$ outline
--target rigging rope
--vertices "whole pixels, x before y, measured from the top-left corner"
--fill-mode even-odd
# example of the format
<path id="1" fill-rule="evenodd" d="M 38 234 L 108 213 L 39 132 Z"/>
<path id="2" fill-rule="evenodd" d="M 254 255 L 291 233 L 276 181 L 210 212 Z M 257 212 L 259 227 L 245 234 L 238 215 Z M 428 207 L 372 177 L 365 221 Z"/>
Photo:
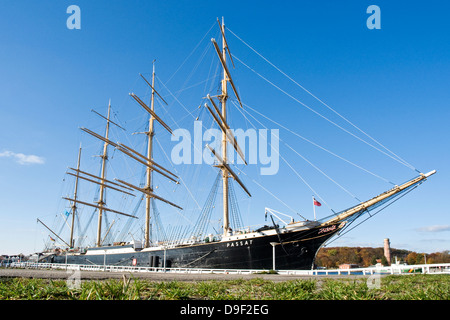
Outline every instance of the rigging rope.
<path id="1" fill-rule="evenodd" d="M 293 131 L 279 123 L 269 118 L 263 114 L 252 108 L 248 105 L 244 103 L 243 104 L 244 106 L 268 120 L 284 129 L 300 138 L 309 143 L 336 157 L 372 175 L 384 181 L 393 185 L 397 185 L 387 179 L 380 176 L 344 158 L 329 150 L 308 139 Z M 250 114 L 245 108 L 243 112 Z"/>
<path id="2" fill-rule="evenodd" d="M 277 152 L 278 155 L 289 167 L 303 182 L 313 193 L 313 194 L 317 195 L 330 210 L 334 212 L 332 208 L 329 205 L 320 195 L 303 177 L 299 174 L 297 170 L 295 170 L 292 166 L 279 152 L 274 149 L 271 150 Z M 245 116 L 236 104 L 235 101 L 232 101 L 235 106 L 242 114 L 245 118 Z M 254 117 L 255 121 L 256 121 L 266 129 L 267 129 L 264 125 L 255 118 Z M 254 128 L 256 131 L 256 126 L 249 120 L 247 119 Z M 285 143 L 286 144 L 285 142 L 278 137 L 278 139 Z M 271 146 L 270 142 L 269 145 Z M 266 142 L 268 142 L 267 139 Z"/>
<path id="3" fill-rule="evenodd" d="M 312 93 L 293 79 L 252 47 L 239 37 L 231 30 L 227 28 L 233 35 L 265 61 L 286 77 L 291 81 L 326 107 L 348 123 L 383 148 L 395 156 L 395 158 L 382 151 L 363 140 L 347 131 L 325 117 L 316 112 L 287 93 L 285 92 L 252 69 L 236 57 L 233 55 L 238 61 L 258 75 L 266 81 L 306 107 L 312 111 L 343 130 L 358 139 L 395 160 L 409 168 L 415 171 L 420 173 L 420 171 L 399 156 L 375 139 L 361 129 L 339 113 L 332 108 L 327 104 Z"/>
<path id="4" fill-rule="evenodd" d="M 180 181 L 185 188 L 188 192 L 191 197 L 194 201 L 198 208 L 201 209 L 201 207 L 195 198 L 190 189 L 185 182 L 182 177 L 179 173 L 176 167 L 175 167 L 159 141 L 158 139 L 155 139 L 163 152 L 166 158 L 177 175 L 180 180 Z M 189 220 L 177 210 L 178 213 L 189 222 L 191 221 Z"/>
<path id="5" fill-rule="evenodd" d="M 353 219 L 344 229 L 339 232 L 338 236 L 333 238 L 331 241 L 326 243 L 326 245 L 328 245 L 336 240 L 340 238 L 355 228 L 368 220 L 394 203 L 399 200 L 413 190 L 419 186 L 419 184 L 416 184 L 409 188 L 404 190 L 393 198 L 389 199 L 384 203 L 388 203 L 387 204 L 376 212 L 372 214 L 371 215 L 369 210 L 364 211 Z M 354 221 L 366 212 L 369 214 L 369 217 L 362 221 L 356 225 L 349 229 L 348 228 Z M 341 233 L 345 230 L 347 230 L 343 233 Z"/>
<path id="6" fill-rule="evenodd" d="M 153 210 L 153 219 L 155 222 L 152 227 L 151 230 L 156 232 L 152 232 L 151 238 L 153 238 L 154 243 L 157 243 L 161 241 L 167 241 L 167 235 L 163 224 L 161 220 L 160 213 L 156 205 L 156 201 L 154 201 L 154 198 L 151 198 L 151 206 Z"/>
<path id="7" fill-rule="evenodd" d="M 289 97 L 309 110 L 332 124 L 338 128 L 364 143 L 387 156 L 403 165 L 404 165 L 415 171 L 420 172 L 412 166 L 385 152 L 352 133 L 346 129 L 331 120 L 310 107 L 287 92 L 272 82 L 250 67 L 237 57 L 233 53 L 233 57 L 241 63 L 250 70 L 256 74 L 264 80 Z"/>
<path id="8" fill-rule="evenodd" d="M 208 224 L 210 223 L 210 219 L 217 193 L 220 180 L 222 176 L 220 170 L 217 175 L 214 183 L 211 189 L 207 199 L 195 225 L 194 229 L 191 234 L 192 237 L 200 237 L 207 233 Z"/>
<path id="9" fill-rule="evenodd" d="M 216 24 L 216 22 L 214 22 L 209 29 L 204 35 L 202 38 L 194 48 L 191 52 L 185 59 L 182 63 L 172 75 L 167 81 L 168 84 L 170 81 L 175 75 L 182 67 L 187 61 L 193 53 L 194 53 L 201 43 L 209 33 L 211 30 Z"/>
<path id="10" fill-rule="evenodd" d="M 280 139 L 286 146 L 299 156 L 305 161 L 326 177 L 333 182 L 343 190 L 351 196 L 360 202 L 362 201 L 359 199 L 353 194 L 344 187 L 337 182 L 319 168 L 303 156 L 295 150 L 289 145 L 287 143 Z"/>
<path id="11" fill-rule="evenodd" d="M 234 188 L 234 184 L 232 179 L 229 184 L 229 203 L 231 214 L 231 223 L 233 227 L 233 230 L 242 230 L 243 228 L 243 224 L 241 215 Z"/>

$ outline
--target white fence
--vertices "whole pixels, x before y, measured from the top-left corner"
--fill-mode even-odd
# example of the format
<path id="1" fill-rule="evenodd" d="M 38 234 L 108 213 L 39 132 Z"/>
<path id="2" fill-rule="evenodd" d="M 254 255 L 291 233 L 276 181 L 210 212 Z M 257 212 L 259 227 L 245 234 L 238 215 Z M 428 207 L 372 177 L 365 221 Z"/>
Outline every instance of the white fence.
<path id="1" fill-rule="evenodd" d="M 384 274 L 405 274 L 412 273 L 435 274 L 442 273 L 446 274 L 450 274 L 450 263 L 445 263 L 441 264 L 431 264 L 409 265 L 402 265 L 382 266 L 378 267 L 356 268 L 345 269 L 305 270 L 281 270 L 277 273 L 288 274 L 296 274 L 319 275 L 361 275 Z"/>
<path id="2" fill-rule="evenodd" d="M 155 273 L 159 272 L 174 273 L 201 274 L 209 274 L 213 273 L 220 274 L 255 274 L 267 272 L 269 270 L 258 270 L 246 269 L 242 270 L 232 269 L 214 269 L 192 268 L 174 268 L 152 267 L 119 266 L 105 265 L 86 265 L 64 264 L 41 263 L 29 262 L 13 262 L 8 266 L 15 268 L 53 269 L 89 271 L 120 272 L 151 272 Z M 450 274 L 450 263 L 444 263 L 442 264 L 399 265 L 377 267 L 344 269 L 316 270 L 276 270 L 277 274 L 290 275 L 318 276 L 325 275 L 362 275 L 385 274 L 405 274 L 412 273 L 435 274 Z"/>

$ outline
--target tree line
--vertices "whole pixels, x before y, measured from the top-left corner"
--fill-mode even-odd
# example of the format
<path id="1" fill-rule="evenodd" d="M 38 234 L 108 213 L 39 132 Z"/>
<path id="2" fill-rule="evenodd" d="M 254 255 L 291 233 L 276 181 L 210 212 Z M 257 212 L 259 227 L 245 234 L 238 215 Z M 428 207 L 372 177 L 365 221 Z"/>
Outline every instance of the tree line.
<path id="1" fill-rule="evenodd" d="M 328 248 L 321 248 L 316 256 L 315 263 L 317 267 L 337 268 L 342 264 L 355 264 L 361 267 L 368 267 L 376 264 L 379 262 L 384 265 L 389 265 L 384 253 L 384 248 L 360 247 L 330 247 Z M 419 253 L 413 251 L 391 248 L 390 252 L 391 260 L 391 264 L 395 264 L 396 260 L 400 263 L 405 263 L 409 265 L 417 264 L 450 263 L 450 251 L 448 250 L 429 254 Z"/>

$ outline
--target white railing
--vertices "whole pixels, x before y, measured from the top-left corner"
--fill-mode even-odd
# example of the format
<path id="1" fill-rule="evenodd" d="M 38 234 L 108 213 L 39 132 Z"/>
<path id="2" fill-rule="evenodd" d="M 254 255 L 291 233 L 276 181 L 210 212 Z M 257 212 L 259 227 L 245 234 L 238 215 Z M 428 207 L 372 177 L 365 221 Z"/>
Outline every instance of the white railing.
<path id="1" fill-rule="evenodd" d="M 151 272 L 155 273 L 159 272 L 174 273 L 203 274 L 209 274 L 213 273 L 220 274 L 255 274 L 267 272 L 269 270 L 244 269 L 240 270 L 236 269 L 215 269 L 193 268 L 175 268 L 153 267 L 120 266 L 104 265 L 86 265 L 66 264 L 23 262 L 12 262 L 9 267 L 18 268 L 43 269 L 58 269 L 69 270 L 92 271 L 117 272 Z M 319 270 L 277 270 L 277 274 L 290 275 L 307 275 L 311 276 L 330 275 L 362 275 L 385 274 L 405 274 L 419 272 L 426 274 L 450 274 L 450 263 L 443 263 L 441 264 L 400 265 L 362 268 Z"/>
<path id="2" fill-rule="evenodd" d="M 408 265 L 398 265 L 361 268 L 337 269 L 327 269 L 319 270 L 321 269 L 311 270 L 281 270 L 277 272 L 280 274 L 288 274 L 299 275 L 303 274 L 314 275 L 362 275 L 385 274 L 403 274 L 414 273 L 419 272 L 425 274 L 436 274 L 443 273 L 450 274 L 450 263 L 443 263 L 441 264 L 430 264 Z"/>

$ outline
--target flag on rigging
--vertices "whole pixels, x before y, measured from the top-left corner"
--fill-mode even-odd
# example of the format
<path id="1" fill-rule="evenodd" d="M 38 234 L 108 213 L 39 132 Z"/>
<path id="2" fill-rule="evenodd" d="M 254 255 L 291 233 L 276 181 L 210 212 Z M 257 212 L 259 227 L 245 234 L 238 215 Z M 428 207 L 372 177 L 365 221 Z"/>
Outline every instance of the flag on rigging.
<path id="1" fill-rule="evenodd" d="M 54 239 L 50 236 L 49 235 L 50 240 L 54 242 L 56 240 Z"/>
<path id="2" fill-rule="evenodd" d="M 313 197 L 313 202 L 315 206 L 321 206 L 321 203 L 314 198 Z"/>

